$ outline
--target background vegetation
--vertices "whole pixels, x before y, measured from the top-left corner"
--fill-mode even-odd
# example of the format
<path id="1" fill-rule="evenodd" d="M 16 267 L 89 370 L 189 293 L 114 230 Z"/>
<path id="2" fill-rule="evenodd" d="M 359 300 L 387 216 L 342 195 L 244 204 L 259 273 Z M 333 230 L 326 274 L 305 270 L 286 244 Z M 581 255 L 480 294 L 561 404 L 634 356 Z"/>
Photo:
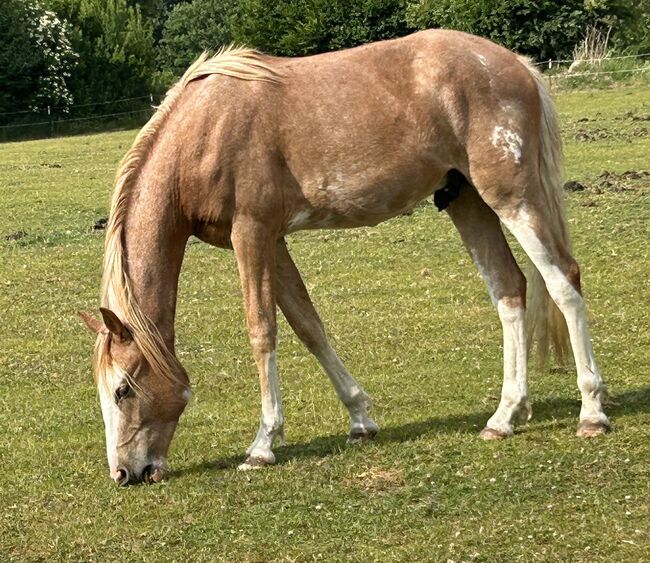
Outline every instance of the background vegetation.
<path id="1" fill-rule="evenodd" d="M 589 29 L 611 30 L 610 46 L 617 53 L 650 51 L 650 0 L 569 0 L 562 2 L 548 0 L 279 0 L 272 2 L 256 0 L 5 0 L 0 15 L 0 127 L 42 121 L 49 105 L 48 120 L 143 110 L 151 93 L 155 100 L 203 49 L 213 50 L 232 41 L 247 44 L 277 55 L 306 55 L 404 35 L 421 28 L 438 27 L 458 29 L 484 36 L 538 60 L 569 58 Z"/>
<path id="2" fill-rule="evenodd" d="M 259 418 L 258 380 L 246 333 L 238 279 L 232 254 L 191 240 L 181 278 L 177 328 L 179 353 L 191 376 L 195 395 L 179 427 L 170 458 L 172 475 L 164 484 L 119 489 L 109 480 L 100 410 L 90 369 L 93 339 L 76 316 L 76 310 L 96 310 L 103 250 L 103 232 L 91 230 L 96 220 L 105 216 L 115 167 L 135 136 L 135 131 L 0 145 L 0 480 L 0 561 L 487 561 L 646 562 L 650 548 L 650 372 L 649 265 L 650 177 L 647 167 L 649 150 L 650 89 L 625 87 L 609 90 L 559 94 L 558 101 L 567 155 L 568 176 L 585 187 L 568 195 L 570 224 L 589 308 L 596 355 L 614 399 L 606 408 L 615 431 L 599 440 L 587 441 L 574 437 L 580 407 L 574 372 L 530 373 L 534 418 L 505 443 L 485 443 L 478 439 L 479 430 L 497 406 L 501 382 L 501 325 L 483 284 L 448 217 L 429 204 L 370 230 L 303 232 L 290 236 L 290 246 L 342 358 L 375 399 L 373 415 L 383 428 L 375 443 L 361 448 L 345 446 L 346 416 L 320 369 L 282 320 L 280 332 L 279 363 L 287 417 L 287 445 L 277 449 L 278 465 L 250 474 L 235 470 L 256 431 Z"/>

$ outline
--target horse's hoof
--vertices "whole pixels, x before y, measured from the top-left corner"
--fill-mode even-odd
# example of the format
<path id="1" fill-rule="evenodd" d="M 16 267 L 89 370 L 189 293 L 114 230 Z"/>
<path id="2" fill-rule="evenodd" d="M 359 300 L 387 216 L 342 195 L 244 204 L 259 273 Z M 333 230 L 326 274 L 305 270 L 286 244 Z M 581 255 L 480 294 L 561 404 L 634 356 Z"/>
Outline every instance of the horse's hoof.
<path id="1" fill-rule="evenodd" d="M 488 427 L 485 427 L 480 434 L 480 438 L 486 441 L 502 440 L 508 438 L 511 434 Z"/>
<path id="2" fill-rule="evenodd" d="M 238 466 L 238 470 L 242 471 L 246 471 L 260 469 L 269 465 L 272 465 L 273 462 L 258 456 L 248 456 L 244 462 Z"/>
<path id="3" fill-rule="evenodd" d="M 378 432 L 378 428 L 356 428 L 350 431 L 347 441 L 348 444 L 358 444 L 368 442 L 374 439 Z"/>
<path id="4" fill-rule="evenodd" d="M 603 422 L 594 422 L 586 420 L 580 422 L 577 429 L 576 436 L 584 438 L 591 438 L 607 433 L 610 429 L 609 425 Z"/>

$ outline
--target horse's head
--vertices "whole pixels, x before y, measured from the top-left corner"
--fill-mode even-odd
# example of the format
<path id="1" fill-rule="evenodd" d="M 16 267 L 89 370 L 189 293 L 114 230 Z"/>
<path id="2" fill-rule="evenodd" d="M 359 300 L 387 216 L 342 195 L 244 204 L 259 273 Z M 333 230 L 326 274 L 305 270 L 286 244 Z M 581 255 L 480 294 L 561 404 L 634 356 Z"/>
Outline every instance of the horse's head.
<path id="1" fill-rule="evenodd" d="M 105 427 L 107 455 L 112 479 L 120 485 L 143 481 L 151 483 L 161 481 L 165 470 L 167 452 L 178 421 L 191 395 L 185 372 L 172 377 L 163 377 L 152 367 L 131 328 L 122 322 L 111 310 L 101 308 L 103 322 L 83 313 L 79 313 L 86 324 L 98 336 L 95 348 L 94 369 Z"/>

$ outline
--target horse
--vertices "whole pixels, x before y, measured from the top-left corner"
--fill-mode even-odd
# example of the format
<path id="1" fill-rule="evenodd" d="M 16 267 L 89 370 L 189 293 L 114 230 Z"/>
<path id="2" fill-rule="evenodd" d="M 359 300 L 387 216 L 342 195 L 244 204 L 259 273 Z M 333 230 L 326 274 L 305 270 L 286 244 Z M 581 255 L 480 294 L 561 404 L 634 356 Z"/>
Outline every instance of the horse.
<path id="1" fill-rule="evenodd" d="M 105 426 L 107 455 L 112 479 L 119 484 L 160 481 L 165 476 L 167 452 L 180 416 L 191 397 L 189 377 L 176 355 L 174 324 L 178 280 L 186 244 L 191 234 L 210 245 L 234 250 L 241 282 L 249 338 L 262 389 L 260 427 L 239 469 L 252 469 L 274 464 L 273 441 L 283 436 L 284 419 L 276 357 L 276 305 L 297 335 L 319 362 L 350 415 L 349 442 L 371 440 L 379 429 L 368 413 L 370 398 L 336 354 L 285 243 L 285 236 L 298 230 L 371 226 L 408 211 L 428 197 L 448 213 L 485 282 L 503 327 L 503 385 L 499 405 L 480 434 L 486 441 L 512 436 L 516 422 L 531 417 L 527 383 L 528 333 L 543 351 L 552 346 L 562 356 L 571 344 L 582 402 L 577 435 L 590 438 L 606 432 L 610 425 L 601 405 L 607 392 L 594 358 L 580 283 L 580 269 L 572 254 L 563 201 L 561 141 L 553 103 L 542 77 L 529 60 L 487 40 L 456 31 L 426 30 L 405 37 L 302 58 L 273 57 L 245 47 L 225 47 L 212 57 L 204 53 L 173 86 L 124 157 L 117 172 L 105 242 L 100 319 L 81 313 L 86 324 L 96 335 L 93 365 Z M 516 238 L 534 266 L 528 284 L 507 243 L 502 225 Z"/>

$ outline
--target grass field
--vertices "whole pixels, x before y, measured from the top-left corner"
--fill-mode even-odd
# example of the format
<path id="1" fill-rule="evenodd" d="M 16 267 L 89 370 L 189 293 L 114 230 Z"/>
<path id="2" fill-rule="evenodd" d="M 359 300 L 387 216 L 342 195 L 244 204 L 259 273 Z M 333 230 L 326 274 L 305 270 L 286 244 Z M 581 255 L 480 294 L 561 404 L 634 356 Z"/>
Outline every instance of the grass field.
<path id="1" fill-rule="evenodd" d="M 113 172 L 136 132 L 0 145 L 0 560 L 297 561 L 317 560 L 538 561 L 647 561 L 650 553 L 650 260 L 650 176 L 638 172 L 650 170 L 650 90 L 625 88 L 612 91 L 561 94 L 558 101 L 566 141 L 567 175 L 588 188 L 568 195 L 571 227 L 589 306 L 596 354 L 615 401 L 607 407 L 615 431 L 591 442 L 574 437 L 580 403 L 573 372 L 531 370 L 530 386 L 535 417 L 507 442 L 485 443 L 477 434 L 497 405 L 501 381 L 501 336 L 499 319 L 449 220 L 429 205 L 370 230 L 300 233 L 290 237 L 290 246 L 342 358 L 374 398 L 374 417 L 383 428 L 375 443 L 362 447 L 346 447 L 347 418 L 324 375 L 281 320 L 279 357 L 287 422 L 287 445 L 277 448 L 278 465 L 254 473 L 235 470 L 256 431 L 259 414 L 257 377 L 247 342 L 233 255 L 198 243 L 189 245 L 181 283 L 177 328 L 179 354 L 191 374 L 195 393 L 171 447 L 171 477 L 161 485 L 118 488 L 108 478 L 100 411 L 90 369 L 92 339 L 74 313 L 78 310 L 96 310 L 103 236 L 89 228 L 106 213 Z"/>

